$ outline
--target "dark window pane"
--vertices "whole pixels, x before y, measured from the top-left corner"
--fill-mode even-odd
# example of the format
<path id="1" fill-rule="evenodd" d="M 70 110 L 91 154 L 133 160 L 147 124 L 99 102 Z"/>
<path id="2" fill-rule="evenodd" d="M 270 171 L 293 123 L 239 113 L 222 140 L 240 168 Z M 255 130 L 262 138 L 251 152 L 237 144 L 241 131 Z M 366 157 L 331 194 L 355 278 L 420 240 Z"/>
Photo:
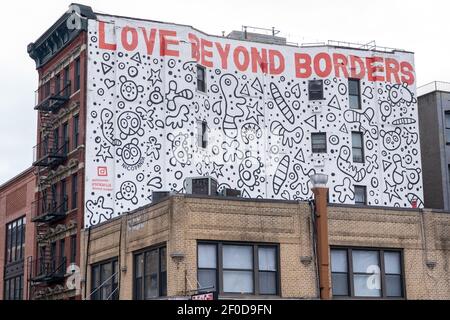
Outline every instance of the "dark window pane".
<path id="1" fill-rule="evenodd" d="M 308 83 L 308 90 L 309 100 L 318 100 L 323 99 L 323 80 L 310 80 Z"/>
<path id="2" fill-rule="evenodd" d="M 448 112 L 446 112 L 445 115 L 446 124 L 446 128 L 450 129 L 450 113 Z"/>
<path id="3" fill-rule="evenodd" d="M 210 288 L 217 288 L 216 285 L 216 270 L 203 270 L 199 269 L 198 272 L 198 277 L 199 287 L 200 289 L 205 288 L 205 291 L 212 291 L 214 290 Z"/>
<path id="4" fill-rule="evenodd" d="M 446 142 L 450 143 L 450 129 L 446 129 Z"/>
<path id="5" fill-rule="evenodd" d="M 327 151 L 326 140 L 326 133 L 312 133 L 311 136 L 312 149 L 312 153 L 324 153 Z"/>
<path id="6" fill-rule="evenodd" d="M 349 87 L 349 94 L 352 95 L 359 95 L 359 81 L 357 80 L 350 80 L 348 81 Z"/>
<path id="7" fill-rule="evenodd" d="M 217 255 L 216 245 L 210 244 L 199 244 L 198 247 L 198 267 L 201 268 L 216 268 L 217 258 L 216 253 Z"/>
<path id="8" fill-rule="evenodd" d="M 344 273 L 332 273 L 332 291 L 333 295 L 340 296 L 347 296 L 349 295 L 348 284 L 348 275 Z"/>
<path id="9" fill-rule="evenodd" d="M 226 269 L 248 269 L 248 270 L 253 268 L 253 247 L 251 246 L 227 245 L 223 245 L 223 268 Z"/>
<path id="10" fill-rule="evenodd" d="M 276 272 L 259 272 L 259 293 L 262 294 L 270 294 L 274 295 L 277 293 L 276 282 L 277 284 L 276 277 Z"/>
<path id="11" fill-rule="evenodd" d="M 402 280 L 400 275 L 386 275 L 385 279 L 386 283 L 386 295 L 389 297 L 401 297 L 402 295 Z"/>
<path id="12" fill-rule="evenodd" d="M 353 279 L 354 283 L 354 292 L 356 297 L 381 297 L 381 283 L 379 274 L 374 274 L 372 275 L 354 275 Z"/>
<path id="13" fill-rule="evenodd" d="M 352 250 L 353 268 L 353 272 L 358 273 L 371 273 L 374 271 L 370 271 L 375 267 L 379 267 L 379 258 L 378 260 L 379 253 L 378 251 Z"/>
<path id="14" fill-rule="evenodd" d="M 363 186 L 355 186 L 355 203 L 358 204 L 366 204 L 366 188 Z"/>
<path id="15" fill-rule="evenodd" d="M 349 107 L 352 109 L 360 109 L 360 97 L 358 96 L 350 95 L 349 98 Z"/>
<path id="16" fill-rule="evenodd" d="M 145 258 L 145 274 L 144 283 L 145 297 L 146 299 L 150 298 L 159 297 L 158 286 L 158 250 L 153 250 L 146 253 Z"/>
<path id="17" fill-rule="evenodd" d="M 400 253 L 398 252 L 394 252 L 386 251 L 384 253 L 385 273 L 388 274 L 401 274 Z"/>
<path id="18" fill-rule="evenodd" d="M 361 133 L 357 132 L 353 132 L 352 135 L 352 146 L 356 148 L 362 148 L 362 137 Z"/>

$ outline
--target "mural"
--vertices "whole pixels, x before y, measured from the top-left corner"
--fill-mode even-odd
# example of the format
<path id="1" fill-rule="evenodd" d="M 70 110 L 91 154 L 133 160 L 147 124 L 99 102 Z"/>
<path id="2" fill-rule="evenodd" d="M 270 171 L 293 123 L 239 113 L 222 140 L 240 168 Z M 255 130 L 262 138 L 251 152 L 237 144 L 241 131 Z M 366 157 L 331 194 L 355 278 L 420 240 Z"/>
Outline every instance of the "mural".
<path id="1" fill-rule="evenodd" d="M 85 226 L 89 227 L 151 202 L 153 190 L 184 192 L 184 180 L 191 176 L 208 175 L 218 179 L 219 189 L 227 187 L 240 189 L 245 197 L 302 200 L 312 197 L 310 175 L 321 172 L 329 175 L 330 201 L 334 203 L 355 203 L 354 185 L 366 186 L 368 205 L 407 207 L 423 204 L 420 153 L 412 53 L 399 52 L 375 57 L 370 51 L 316 47 L 301 48 L 251 43 L 204 35 L 190 27 L 99 16 L 100 21 L 90 20 L 88 39 L 88 112 L 86 158 L 86 209 Z M 360 77 L 361 110 L 349 109 L 348 77 Z M 352 159 L 352 134 L 355 130 L 364 136 L 364 163 L 354 163 Z M 312 79 L 323 79 L 324 99 L 309 101 L 307 81 Z M 313 154 L 311 150 L 311 133 L 326 132 L 327 153 Z M 197 62 L 206 67 L 206 94 L 197 90 Z M 204 149 L 198 143 L 202 122 L 207 122 L 207 145 Z M 345 59 L 346 66 L 338 66 Z"/>

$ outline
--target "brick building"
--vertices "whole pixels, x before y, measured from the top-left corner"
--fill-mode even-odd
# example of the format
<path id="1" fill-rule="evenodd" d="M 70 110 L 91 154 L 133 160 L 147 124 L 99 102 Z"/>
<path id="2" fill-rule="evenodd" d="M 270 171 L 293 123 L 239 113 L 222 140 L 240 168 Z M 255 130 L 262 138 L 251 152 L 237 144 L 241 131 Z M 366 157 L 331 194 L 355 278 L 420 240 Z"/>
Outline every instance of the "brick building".
<path id="1" fill-rule="evenodd" d="M 307 202 L 210 197 L 190 195 L 175 195 L 156 204 L 147 206 L 123 216 L 84 231 L 82 238 L 82 272 L 86 282 L 82 292 L 87 299 L 161 299 L 188 298 L 202 288 L 218 288 L 220 298 L 273 298 L 318 299 L 319 289 L 312 217 L 313 207 Z M 448 275 L 450 227 L 450 217 L 447 213 L 423 209 L 407 209 L 329 204 L 328 209 L 330 263 L 329 274 L 334 298 L 450 299 L 450 280 Z"/>
<path id="2" fill-rule="evenodd" d="M 19 300 L 28 299 L 29 295 L 28 284 L 28 273 L 27 258 L 34 255 L 35 245 L 34 239 L 35 231 L 33 224 L 31 222 L 32 204 L 34 200 L 35 182 L 34 168 L 29 168 L 0 186 L 0 300 Z"/>

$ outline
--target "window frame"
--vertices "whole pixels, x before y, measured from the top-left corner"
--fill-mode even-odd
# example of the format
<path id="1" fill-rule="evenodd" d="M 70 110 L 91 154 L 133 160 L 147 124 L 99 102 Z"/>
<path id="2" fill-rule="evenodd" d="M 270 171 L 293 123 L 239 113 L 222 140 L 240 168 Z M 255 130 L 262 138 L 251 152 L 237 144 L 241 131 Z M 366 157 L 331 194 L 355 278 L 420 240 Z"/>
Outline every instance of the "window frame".
<path id="1" fill-rule="evenodd" d="M 77 209 L 78 205 L 78 173 L 76 173 L 72 175 L 71 180 L 71 210 Z"/>
<path id="2" fill-rule="evenodd" d="M 348 90 L 349 104 L 349 108 L 355 110 L 360 110 L 362 109 L 361 96 L 361 88 L 360 79 L 356 78 L 348 78 Z M 350 91 L 350 81 L 357 82 L 358 88 L 358 95 L 351 94 Z M 358 107 L 356 108 L 352 108 L 350 102 L 350 96 L 357 96 L 358 98 Z"/>
<path id="3" fill-rule="evenodd" d="M 352 131 L 351 133 L 352 151 L 352 159 L 353 163 L 359 163 L 363 164 L 365 163 L 365 159 L 364 140 L 364 135 L 362 132 L 358 131 Z M 355 147 L 353 143 L 353 136 L 354 134 L 358 134 L 360 136 L 361 140 L 361 147 Z M 355 161 L 355 155 L 354 150 L 356 149 L 360 149 L 361 151 L 361 161 Z"/>
<path id="4" fill-rule="evenodd" d="M 77 234 L 74 234 L 70 236 L 70 263 L 76 263 L 77 251 Z"/>
<path id="5" fill-rule="evenodd" d="M 73 117 L 72 126 L 73 144 L 72 148 L 73 150 L 77 148 L 79 145 L 79 114 L 78 114 L 74 116 Z"/>
<path id="6" fill-rule="evenodd" d="M 199 270 L 213 270 L 215 269 L 203 268 L 198 268 L 199 256 L 198 246 L 201 244 L 210 245 L 216 245 L 216 283 L 218 288 L 215 288 L 218 295 L 223 296 L 237 297 L 248 296 L 280 297 L 281 293 L 280 247 L 279 243 L 242 242 L 234 241 L 222 241 L 202 240 L 198 240 L 196 247 L 196 255 L 197 261 L 196 265 L 197 271 L 197 280 L 198 276 Z M 253 267 L 252 271 L 253 275 L 253 293 L 247 293 L 225 292 L 223 289 L 223 271 L 226 270 L 241 271 L 238 269 L 223 269 L 223 245 L 236 246 L 251 246 L 253 255 Z M 261 272 L 259 269 L 259 255 L 258 248 L 275 248 L 276 269 L 276 287 L 275 285 L 276 294 L 264 294 L 260 293 L 259 278 L 259 273 Z M 201 292 L 209 291 L 213 291 L 215 290 L 205 290 Z M 245 272 L 250 270 L 241 270 Z"/>
<path id="7" fill-rule="evenodd" d="M 5 278 L 3 282 L 3 300 L 8 301 L 23 300 L 24 298 L 24 274 L 20 274 L 12 277 Z M 17 282 L 19 282 L 19 288 L 17 288 Z M 11 288 L 13 288 L 12 292 Z M 13 284 L 13 286 L 10 285 Z"/>
<path id="8" fill-rule="evenodd" d="M 111 264 L 112 271 L 110 280 L 111 290 L 110 294 L 115 290 L 114 283 L 114 279 L 117 278 L 117 289 L 119 286 L 119 274 L 120 270 L 118 260 L 118 257 L 114 257 L 109 259 L 98 262 L 90 266 L 90 296 L 89 296 L 91 300 L 105 300 L 109 297 L 102 297 L 102 290 L 100 289 L 98 290 L 99 287 L 94 287 L 94 281 L 96 280 L 94 276 L 94 269 L 98 267 L 99 269 L 100 282 L 99 285 L 102 285 L 101 281 L 102 281 L 101 269 L 103 265 Z M 112 295 L 110 300 L 118 300 L 119 298 L 118 294 L 118 290 Z M 115 270 L 115 264 L 117 261 L 117 267 L 119 270 Z M 115 277 L 113 276 L 117 271 L 117 275 Z M 96 289 L 97 292 L 93 293 Z M 98 294 L 98 299 L 97 297 Z"/>
<path id="9" fill-rule="evenodd" d="M 347 275 L 348 295 L 346 296 L 333 294 L 332 299 L 347 299 L 370 300 L 406 300 L 407 296 L 405 274 L 404 252 L 403 248 L 390 248 L 384 247 L 378 248 L 362 246 L 364 247 L 352 246 L 330 246 L 330 276 L 334 275 L 332 271 L 331 250 L 346 250 L 347 266 Z M 353 254 L 352 256 L 353 251 L 373 251 L 377 252 L 380 265 L 380 270 L 381 296 L 377 297 L 354 296 L 354 289 Z M 400 257 L 400 269 L 401 289 L 402 297 L 388 297 L 386 294 L 386 279 L 384 253 L 386 252 L 392 252 L 399 253 Z M 343 272 L 335 272 L 341 274 Z"/>
<path id="10" fill-rule="evenodd" d="M 207 84 L 206 67 L 200 64 L 197 64 L 196 67 L 196 91 L 199 92 L 206 94 L 207 92 Z M 200 68 L 203 72 L 203 79 L 200 79 L 200 80 L 203 85 L 200 89 L 199 79 L 199 75 L 198 71 Z"/>
<path id="11" fill-rule="evenodd" d="M 132 284 L 132 288 L 133 300 L 138 300 L 137 295 L 137 289 L 136 282 L 138 281 L 136 277 L 138 264 L 136 262 L 138 256 L 143 255 L 144 259 L 142 270 L 142 277 L 138 278 L 141 283 L 141 288 L 142 292 L 140 294 L 142 298 L 141 300 L 150 300 L 157 299 L 163 297 L 167 297 L 167 262 L 168 258 L 167 245 L 166 243 L 162 243 L 157 245 L 149 247 L 133 252 L 133 265 Z M 156 250 L 158 258 L 157 286 L 158 296 L 156 297 L 146 299 L 145 295 L 145 280 L 146 254 L 151 252 Z M 161 265 L 161 251 L 164 249 L 166 253 L 166 259 L 165 282 L 166 280 L 165 289 L 165 293 L 164 295 L 161 276 L 162 272 Z"/>
<path id="12" fill-rule="evenodd" d="M 308 80 L 308 100 L 311 101 L 319 101 L 324 100 L 324 83 L 323 79 L 310 79 L 312 80 Z M 320 91 L 316 90 L 311 90 L 311 84 L 314 82 L 320 82 L 321 84 L 320 97 L 319 97 L 312 99 L 311 98 L 311 93 L 316 93 Z"/>
<path id="13" fill-rule="evenodd" d="M 366 206 L 367 204 L 367 187 L 363 185 L 354 185 L 355 200 L 355 204 L 360 205 Z M 356 202 L 356 189 L 359 188 L 360 188 L 364 190 L 364 203 L 358 202 Z"/>
<path id="14" fill-rule="evenodd" d="M 328 146 L 327 143 L 327 136 L 326 132 L 312 132 L 311 135 L 311 153 L 314 154 L 318 154 L 327 153 Z M 316 136 L 324 136 L 325 138 L 325 149 L 319 149 L 319 151 L 315 151 L 314 146 L 313 137 Z"/>
<path id="15" fill-rule="evenodd" d="M 5 266 L 7 266 L 24 260 L 25 252 L 25 243 L 26 221 L 26 216 L 23 216 L 19 218 L 8 222 L 5 226 L 5 236 L 6 238 L 4 243 L 5 245 Z"/>
<path id="16" fill-rule="evenodd" d="M 448 139 L 447 133 L 448 131 L 450 135 L 450 127 L 447 127 L 447 117 L 449 117 L 450 119 L 450 110 L 446 110 L 448 111 L 444 111 L 444 120 L 445 136 L 445 141 L 447 145 L 450 145 L 450 139 Z"/>
<path id="17" fill-rule="evenodd" d="M 64 94 L 67 98 L 71 96 L 71 88 L 70 71 L 70 67 L 69 65 L 64 68 L 64 73 L 63 77 L 64 85 L 65 91 L 64 89 Z"/>
<path id="18" fill-rule="evenodd" d="M 75 59 L 74 66 L 74 92 L 76 92 L 80 90 L 81 86 L 81 62 L 80 57 L 79 57 Z"/>

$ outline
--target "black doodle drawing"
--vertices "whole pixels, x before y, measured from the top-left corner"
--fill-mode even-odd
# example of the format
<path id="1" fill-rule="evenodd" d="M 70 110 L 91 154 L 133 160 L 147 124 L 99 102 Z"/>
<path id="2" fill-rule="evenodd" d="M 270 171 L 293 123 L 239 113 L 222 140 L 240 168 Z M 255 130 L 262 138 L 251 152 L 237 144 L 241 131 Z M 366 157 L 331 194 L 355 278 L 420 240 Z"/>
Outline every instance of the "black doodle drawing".
<path id="1" fill-rule="evenodd" d="M 392 114 L 392 105 L 387 101 L 382 101 L 379 103 L 380 109 L 380 111 L 382 116 L 382 120 L 385 121 L 386 121 L 388 117 Z"/>
<path id="2" fill-rule="evenodd" d="M 147 186 L 157 189 L 161 189 L 162 187 L 162 181 L 161 177 L 153 177 L 147 184 Z"/>
<path id="3" fill-rule="evenodd" d="M 297 127 L 291 130 L 286 129 L 280 122 L 276 121 L 275 121 L 271 123 L 270 130 L 274 135 L 281 136 L 282 138 L 282 144 L 284 145 L 288 145 L 289 147 L 293 147 L 294 143 L 298 145 L 301 141 L 304 135 L 303 130 L 301 127 Z"/>
<path id="4" fill-rule="evenodd" d="M 347 134 L 348 132 L 348 130 L 345 124 L 342 124 L 342 125 L 339 130 L 341 132 Z"/>
<path id="5" fill-rule="evenodd" d="M 258 78 L 255 78 L 255 79 L 251 85 L 252 88 L 258 92 L 258 93 L 263 94 L 263 90 L 260 82 Z"/>
<path id="6" fill-rule="evenodd" d="M 110 143 L 113 146 L 119 146 L 121 145 L 121 141 L 117 139 L 115 139 L 114 134 L 114 129 L 113 114 L 110 110 L 106 109 L 103 109 L 100 116 L 101 120 L 101 128 L 102 134 L 106 141 Z"/>
<path id="7" fill-rule="evenodd" d="M 366 170 L 363 168 L 358 168 L 358 166 L 351 164 L 353 163 L 349 161 L 351 155 L 350 148 L 347 146 L 342 146 L 340 150 L 339 155 L 337 159 L 337 165 L 339 170 L 345 174 L 353 178 L 355 182 L 359 182 L 363 180 L 366 175 Z"/>
<path id="8" fill-rule="evenodd" d="M 247 123 L 242 126 L 241 135 L 242 139 L 245 144 L 255 141 L 261 138 L 263 133 L 262 132 L 261 128 L 256 124 L 252 123 Z"/>
<path id="9" fill-rule="evenodd" d="M 391 151 L 396 150 L 400 147 L 401 143 L 401 136 L 400 138 L 401 129 L 397 127 L 394 131 L 390 131 L 386 132 L 383 130 L 381 130 L 380 134 L 383 139 L 383 145 L 387 150 Z"/>
<path id="10" fill-rule="evenodd" d="M 113 68 L 113 67 L 103 62 L 101 64 L 102 70 L 104 75 L 108 74 Z"/>
<path id="11" fill-rule="evenodd" d="M 89 221 L 89 224 L 86 224 L 88 227 L 99 223 L 103 221 L 106 221 L 112 218 L 114 212 L 114 208 L 105 207 L 104 204 L 105 198 L 101 195 L 96 201 L 90 200 L 86 201 L 87 216 L 87 221 Z"/>
<path id="12" fill-rule="evenodd" d="M 338 110 L 341 110 L 340 104 L 338 99 L 336 95 L 334 95 L 328 104 L 328 107 L 334 108 Z"/>
<path id="13" fill-rule="evenodd" d="M 160 75 L 161 70 L 160 69 L 156 70 L 150 69 L 151 74 L 148 79 L 152 84 L 153 86 L 158 82 L 162 82 Z"/>
<path id="14" fill-rule="evenodd" d="M 153 136 L 151 136 L 148 141 L 147 144 L 146 155 L 151 158 L 155 160 L 159 160 L 160 156 L 161 144 L 157 142 L 157 138 Z"/>
<path id="15" fill-rule="evenodd" d="M 392 122 L 393 125 L 406 125 L 415 124 L 416 122 L 416 120 L 412 118 L 404 117 L 403 118 L 399 118 L 393 121 Z"/>
<path id="16" fill-rule="evenodd" d="M 392 164 L 392 162 L 385 160 L 382 161 L 383 165 L 383 171 L 386 172 Z"/>
<path id="17" fill-rule="evenodd" d="M 402 138 L 406 140 L 406 144 L 408 145 L 415 144 L 418 142 L 418 134 L 416 133 L 411 132 L 408 130 L 409 129 L 403 128 L 403 132 L 401 136 Z"/>
<path id="18" fill-rule="evenodd" d="M 107 146 L 100 144 L 100 148 L 96 155 L 97 157 L 101 157 L 104 162 L 106 162 L 107 159 L 113 159 L 113 157 L 110 151 L 110 146 Z"/>
<path id="19" fill-rule="evenodd" d="M 349 123 L 359 123 L 359 130 L 365 134 L 368 133 L 372 139 L 378 139 L 378 126 L 372 121 L 374 117 L 374 109 L 368 108 L 362 113 L 352 109 L 346 110 L 344 113 L 344 119 Z"/>
<path id="20" fill-rule="evenodd" d="M 139 63 L 140 64 L 142 63 L 141 56 L 139 52 L 136 52 L 130 59 L 135 62 Z"/>
<path id="21" fill-rule="evenodd" d="M 147 103 L 148 106 L 157 105 L 163 102 L 164 100 L 164 98 L 160 91 L 160 89 L 159 87 L 155 87 L 154 91 L 151 92 L 149 96 L 149 99 Z"/>
<path id="22" fill-rule="evenodd" d="M 408 189 L 412 189 L 414 185 L 419 182 L 420 178 L 421 168 L 406 168 L 403 163 L 401 156 L 396 153 L 393 157 L 394 167 L 393 176 L 393 180 L 397 185 L 401 185 L 406 177 L 408 184 Z"/>
<path id="23" fill-rule="evenodd" d="M 193 96 L 194 96 L 192 91 L 188 89 L 185 89 L 177 92 L 177 82 L 173 81 L 169 81 L 169 90 L 165 95 L 167 103 L 167 109 L 171 111 L 175 111 L 176 109 L 176 101 L 180 98 L 186 99 L 188 100 L 192 100 Z"/>
<path id="24" fill-rule="evenodd" d="M 188 147 L 188 135 L 186 134 L 181 133 L 176 136 L 175 136 L 171 133 L 168 134 L 168 139 L 172 144 L 172 150 L 173 156 L 170 161 L 170 164 L 174 166 L 177 162 L 183 166 L 191 162 L 188 160 L 191 158 Z"/>
<path id="25" fill-rule="evenodd" d="M 273 178 L 273 189 L 275 194 L 278 195 L 285 182 L 287 179 L 288 174 L 290 165 L 290 157 L 286 154 L 281 160 L 278 165 Z"/>
<path id="26" fill-rule="evenodd" d="M 241 94 L 249 96 L 250 95 L 249 90 L 247 84 L 245 84 L 240 91 Z"/>
<path id="27" fill-rule="evenodd" d="M 304 183 L 303 178 L 312 176 L 312 175 L 316 173 L 315 169 L 310 169 L 307 173 L 304 168 L 301 164 L 297 163 L 293 165 L 293 170 L 290 174 L 289 172 L 289 177 L 291 181 L 290 188 L 294 191 L 300 189 L 301 194 L 305 196 L 309 194 L 310 193 L 309 180 L 309 179 L 305 182 Z"/>
<path id="28" fill-rule="evenodd" d="M 290 90 L 291 92 L 295 97 L 295 98 L 300 99 L 301 97 L 301 92 L 300 85 L 298 84 L 296 84 L 292 86 Z"/>
<path id="29" fill-rule="evenodd" d="M 127 111 L 122 113 L 119 117 L 117 121 L 120 132 L 120 138 L 123 140 L 127 139 L 130 136 L 138 135 L 139 136 L 144 136 L 144 131 L 141 126 L 141 119 L 137 113 L 131 111 Z"/>
<path id="30" fill-rule="evenodd" d="M 216 175 L 217 178 L 223 177 L 224 176 L 222 172 L 222 170 L 224 166 L 224 164 L 219 164 L 215 162 L 213 162 L 213 168 L 211 172 L 212 175 Z"/>
<path id="31" fill-rule="evenodd" d="M 403 84 L 386 85 L 386 88 L 389 92 L 388 97 L 391 102 L 395 105 L 401 103 L 406 103 L 407 106 L 411 106 L 410 105 L 417 102 L 417 99 L 415 98 L 413 93 L 408 89 L 408 85 L 406 84 L 407 83 Z"/>
<path id="32" fill-rule="evenodd" d="M 104 83 L 108 90 L 109 89 L 110 89 L 114 87 L 116 83 L 114 80 L 109 79 L 105 79 L 104 82 Z"/>
<path id="33" fill-rule="evenodd" d="M 362 95 L 369 99 L 373 99 L 373 96 L 372 87 L 365 87 L 365 88 Z"/>
<path id="34" fill-rule="evenodd" d="M 373 156 L 366 156 L 367 168 L 367 173 L 371 174 L 373 170 L 379 168 L 378 160 L 378 156 L 375 154 L 371 155 Z"/>
<path id="35" fill-rule="evenodd" d="M 254 120 L 257 124 L 261 121 L 259 119 L 264 117 L 262 113 L 259 108 L 259 104 L 260 103 L 256 102 L 252 105 L 248 105 L 247 108 L 248 114 L 246 118 L 246 120 Z"/>
<path id="36" fill-rule="evenodd" d="M 317 115 L 314 115 L 310 117 L 305 120 L 304 122 L 309 125 L 315 129 L 317 129 Z"/>
<path id="37" fill-rule="evenodd" d="M 138 94 L 143 92 L 145 88 L 141 85 L 137 85 L 134 81 L 130 80 L 128 80 L 125 76 L 121 76 L 119 79 L 121 84 L 120 87 L 120 92 L 123 98 L 124 99 L 129 102 L 132 102 L 136 100 L 138 96 Z"/>
<path id="38" fill-rule="evenodd" d="M 424 207 L 424 203 L 422 199 L 414 193 L 408 193 L 406 196 L 408 200 L 408 201 L 412 207 L 422 208 Z"/>
<path id="39" fill-rule="evenodd" d="M 224 100 L 225 115 L 223 121 L 223 130 L 226 136 L 233 139 L 237 137 L 237 118 L 243 116 L 244 112 L 242 108 L 246 103 L 246 99 L 241 96 L 237 94 L 237 89 L 239 84 L 238 80 L 234 75 L 230 74 L 224 74 L 220 79 L 220 85 L 221 91 L 223 95 Z"/>
<path id="40" fill-rule="evenodd" d="M 141 152 L 138 139 L 133 138 L 131 142 L 124 145 L 123 148 L 117 148 L 116 152 L 118 156 L 122 158 L 123 163 L 122 165 L 126 170 L 131 171 L 139 169 L 143 165 L 144 159 Z"/>
<path id="41" fill-rule="evenodd" d="M 258 158 L 250 156 L 248 156 L 243 160 L 239 166 L 239 175 L 240 179 L 238 181 L 238 187 L 241 188 L 245 185 L 253 192 L 254 188 L 260 185 L 260 179 L 262 164 Z"/>
<path id="42" fill-rule="evenodd" d="M 141 107 L 137 107 L 136 110 L 136 112 L 143 121 L 147 124 L 150 129 L 152 129 L 155 127 L 154 123 L 154 119 L 153 114 L 154 116 L 155 111 L 153 108 L 147 110 Z"/>
<path id="43" fill-rule="evenodd" d="M 338 200 L 341 204 L 346 202 L 346 198 L 349 198 L 349 200 L 354 200 L 355 197 L 354 188 L 352 184 L 350 179 L 346 177 L 346 178 L 343 179 L 343 184 L 341 185 L 335 185 L 334 190 L 338 196 Z"/>
<path id="44" fill-rule="evenodd" d="M 289 123 L 294 124 L 295 122 L 295 118 L 293 113 L 291 109 L 287 103 L 286 102 L 277 86 L 272 82 L 270 84 L 270 90 L 275 103 L 278 107 L 284 116 L 289 122 Z"/>
<path id="45" fill-rule="evenodd" d="M 189 110 L 187 106 L 183 105 L 179 108 L 178 112 L 172 115 L 167 115 L 166 120 L 166 125 L 170 127 L 172 127 L 172 129 L 182 128 L 185 123 L 189 121 L 188 114 L 189 116 Z"/>
<path id="46" fill-rule="evenodd" d="M 392 198 L 394 198 L 394 197 L 400 200 L 402 200 L 401 199 L 397 192 L 397 185 L 395 184 L 391 184 L 386 180 L 385 179 L 386 190 L 385 188 L 384 193 L 389 197 L 389 201 L 392 202 Z"/>
<path id="47" fill-rule="evenodd" d="M 135 183 L 131 181 L 126 181 L 121 184 L 120 189 L 121 190 L 116 193 L 116 199 L 118 200 L 122 200 L 130 201 L 134 204 L 138 204 L 137 192 L 137 188 Z"/>
<path id="48" fill-rule="evenodd" d="M 305 159 L 303 151 L 303 149 L 300 149 L 297 153 L 295 157 L 295 159 L 303 163 L 305 163 Z"/>
<path id="49" fill-rule="evenodd" d="M 239 149 L 239 142 L 236 140 L 234 140 L 230 142 L 225 141 L 222 143 L 223 155 L 223 161 L 226 162 L 233 162 L 237 160 L 235 159 L 242 159 L 244 156 L 243 152 Z"/>

